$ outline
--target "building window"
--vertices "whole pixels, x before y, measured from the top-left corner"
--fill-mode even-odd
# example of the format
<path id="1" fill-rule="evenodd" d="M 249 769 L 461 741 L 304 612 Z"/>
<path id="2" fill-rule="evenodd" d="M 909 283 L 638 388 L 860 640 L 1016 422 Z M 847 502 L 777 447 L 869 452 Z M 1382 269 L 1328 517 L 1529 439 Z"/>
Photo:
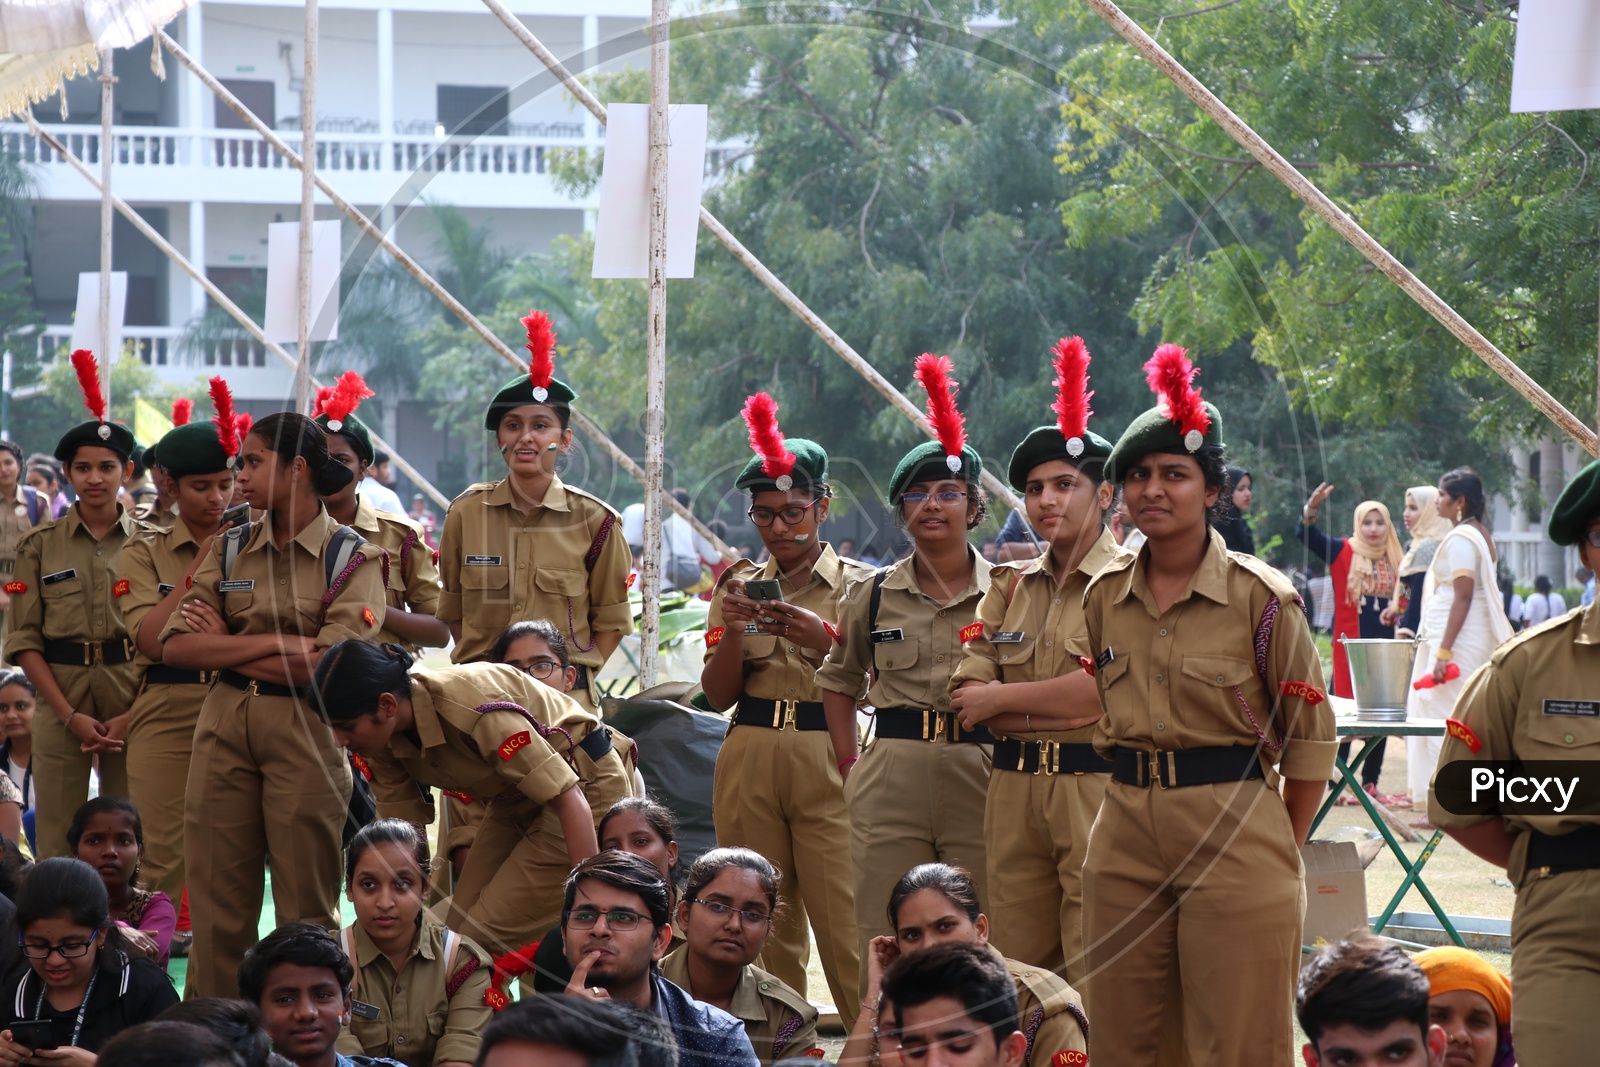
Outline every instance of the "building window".
<path id="1" fill-rule="evenodd" d="M 508 90 L 503 86 L 462 86 L 441 84 L 436 87 L 436 112 L 438 124 L 450 135 L 460 134 L 470 136 L 506 136 L 509 115 Z"/>

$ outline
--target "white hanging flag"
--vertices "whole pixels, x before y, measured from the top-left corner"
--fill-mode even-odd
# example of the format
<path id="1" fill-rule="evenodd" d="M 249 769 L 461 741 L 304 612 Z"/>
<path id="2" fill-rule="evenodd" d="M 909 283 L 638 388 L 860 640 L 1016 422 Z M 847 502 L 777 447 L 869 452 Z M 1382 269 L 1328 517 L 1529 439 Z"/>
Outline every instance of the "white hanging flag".
<path id="1" fill-rule="evenodd" d="M 1600 108 L 1600 0 L 1522 0 L 1518 13 L 1510 105 L 1512 113 Z"/>
<path id="2" fill-rule="evenodd" d="M 263 329 L 268 341 L 274 343 L 298 343 L 299 221 L 269 224 L 267 293 Z M 313 222 L 313 235 L 310 340 L 329 341 L 337 339 L 340 301 L 339 276 L 342 247 L 339 220 Z"/>
<path id="3" fill-rule="evenodd" d="M 609 104 L 592 278 L 644 278 L 648 276 L 649 210 L 649 104 Z M 667 202 L 667 278 L 692 278 L 707 144 L 708 106 L 680 104 L 669 107 L 669 132 Z"/>
<path id="4" fill-rule="evenodd" d="M 109 367 L 119 358 L 122 347 L 128 276 L 126 272 L 116 271 L 110 273 L 111 298 L 110 307 L 111 329 L 110 335 L 111 349 L 109 353 L 101 351 L 100 304 L 100 274 L 96 272 L 80 272 L 71 339 L 72 350 L 87 349 L 93 351 L 104 366 Z"/>

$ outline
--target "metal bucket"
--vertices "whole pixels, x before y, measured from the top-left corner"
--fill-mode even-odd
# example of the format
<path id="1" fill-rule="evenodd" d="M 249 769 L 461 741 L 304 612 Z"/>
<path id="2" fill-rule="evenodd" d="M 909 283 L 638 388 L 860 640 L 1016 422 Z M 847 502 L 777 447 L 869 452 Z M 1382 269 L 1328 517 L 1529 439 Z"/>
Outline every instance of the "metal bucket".
<path id="1" fill-rule="evenodd" d="M 1358 711 L 1362 717 L 1382 721 L 1404 722 L 1406 718 L 1406 707 L 1417 643 L 1409 640 L 1381 639 L 1350 639 L 1341 635 L 1340 639 L 1348 659 Z"/>

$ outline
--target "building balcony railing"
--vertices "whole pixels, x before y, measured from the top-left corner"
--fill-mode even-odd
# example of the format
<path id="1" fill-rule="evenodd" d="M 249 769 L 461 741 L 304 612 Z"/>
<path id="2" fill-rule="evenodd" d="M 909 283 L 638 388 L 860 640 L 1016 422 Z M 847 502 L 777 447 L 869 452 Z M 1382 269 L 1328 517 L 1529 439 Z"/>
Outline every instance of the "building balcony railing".
<path id="1" fill-rule="evenodd" d="M 185 328 L 168 326 L 126 326 L 123 331 L 124 349 L 131 347 L 134 354 L 147 366 L 179 376 L 217 373 L 228 368 L 261 368 L 270 365 L 263 345 L 240 329 L 237 337 L 220 338 L 208 343 L 202 350 L 179 344 Z M 50 325 L 37 338 L 37 353 L 42 366 L 70 356 L 72 329 L 71 325 Z"/>

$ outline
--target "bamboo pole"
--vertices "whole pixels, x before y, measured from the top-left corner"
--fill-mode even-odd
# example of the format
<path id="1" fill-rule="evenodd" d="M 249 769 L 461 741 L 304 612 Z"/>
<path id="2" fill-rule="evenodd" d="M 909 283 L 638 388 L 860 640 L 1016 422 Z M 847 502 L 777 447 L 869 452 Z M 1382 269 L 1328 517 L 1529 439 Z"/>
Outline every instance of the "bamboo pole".
<path id="1" fill-rule="evenodd" d="M 822 341 L 863 377 L 882 396 L 930 437 L 937 436 L 922 411 L 880 373 L 792 291 L 702 205 L 698 221 L 742 264 L 788 308 L 812 329 Z M 483 0 L 486 6 L 512 33 L 603 126 L 608 121 L 605 107 L 535 35 L 499 0 Z M 1008 485 L 989 470 L 984 470 L 983 483 L 989 495 L 1020 511 L 1024 506 Z"/>
<path id="2" fill-rule="evenodd" d="M 1565 408 L 1406 267 L 1230 109 L 1110 0 L 1084 0 L 1100 17 L 1188 96 L 1193 102 L 1390 279 L 1524 397 L 1592 455 L 1600 454 L 1600 439 L 1583 422 Z"/>
<path id="3" fill-rule="evenodd" d="M 297 361 L 280 346 L 267 340 L 262 328 L 245 312 L 131 207 L 113 194 L 111 202 L 115 209 L 193 280 L 225 311 L 252 335 L 266 350 L 292 368 Z M 24 113 L 24 118 L 32 134 L 44 142 L 98 191 L 102 187 L 88 167 L 63 144 L 40 126 L 30 113 Z M 396 447 L 368 429 L 375 446 L 389 452 L 396 465 L 431 498 L 442 507 L 448 507 L 451 501 L 407 462 Z M 310 384 L 315 388 L 321 384 L 313 377 Z"/>
<path id="4" fill-rule="evenodd" d="M 311 368 L 311 312 L 315 209 L 315 169 L 316 83 L 319 30 L 318 19 L 319 9 L 318 0 L 305 0 L 301 112 L 302 139 L 301 144 L 301 213 L 299 224 L 297 291 L 296 410 L 308 415 L 312 409 Z"/>
<path id="5" fill-rule="evenodd" d="M 112 370 L 121 353 L 111 351 L 113 332 L 111 322 L 111 281 L 113 250 L 113 211 L 111 201 L 111 173 L 115 150 L 113 124 L 114 102 L 114 49 L 101 50 L 101 71 L 98 78 L 101 88 L 100 140 L 99 149 L 101 176 L 99 293 L 99 340 L 100 360 L 103 367 L 102 386 L 106 410 L 110 411 L 112 380 Z"/>
<path id="6" fill-rule="evenodd" d="M 381 228 L 317 174 L 316 186 L 341 211 L 465 325 L 475 333 L 504 361 L 520 371 L 526 371 L 527 365 L 515 352 L 440 284 Z M 300 156 L 164 31 L 157 30 L 161 45 L 293 166 L 301 167 Z M 644 471 L 598 426 L 575 409 L 571 414 L 572 423 L 597 444 L 633 478 L 642 484 L 645 480 Z M 669 497 L 665 502 L 679 514 L 727 560 L 737 560 L 738 554 L 685 507 Z"/>
<path id="7" fill-rule="evenodd" d="M 661 571 L 663 564 L 662 523 L 665 411 L 667 217 L 670 77 L 668 36 L 671 22 L 670 0 L 652 0 L 648 163 L 649 205 L 646 396 L 645 415 L 645 498 L 641 633 L 646 636 L 659 633 Z M 647 689 L 657 684 L 659 644 L 654 638 L 641 641 L 640 675 L 642 688 Z"/>

